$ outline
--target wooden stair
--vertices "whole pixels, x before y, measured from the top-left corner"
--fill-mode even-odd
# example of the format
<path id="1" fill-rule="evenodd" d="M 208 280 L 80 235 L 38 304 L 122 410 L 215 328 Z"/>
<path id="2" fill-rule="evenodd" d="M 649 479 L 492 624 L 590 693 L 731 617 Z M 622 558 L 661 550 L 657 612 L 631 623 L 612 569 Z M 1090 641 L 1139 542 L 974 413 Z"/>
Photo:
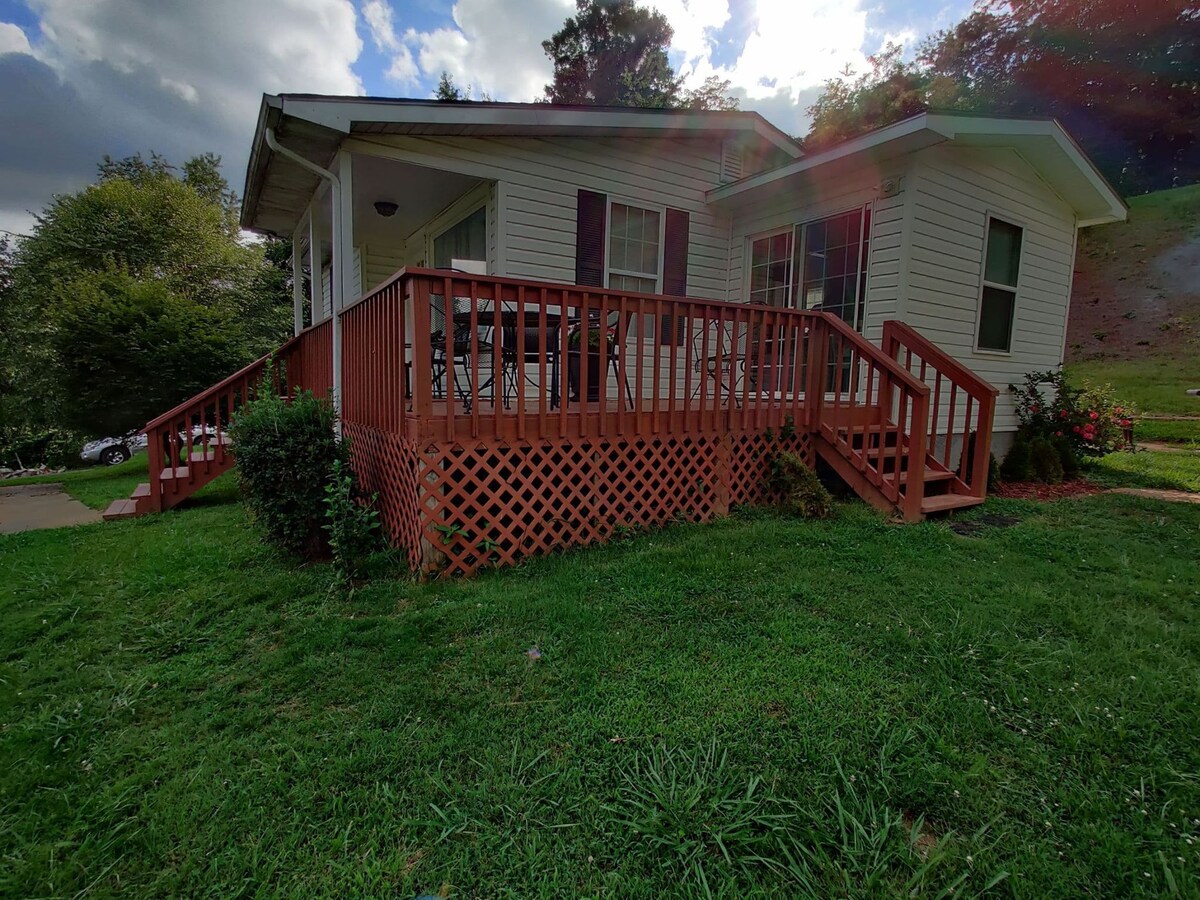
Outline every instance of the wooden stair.
<path id="1" fill-rule="evenodd" d="M 152 481 L 139 484 L 127 499 L 119 499 L 112 502 L 101 516 L 106 521 L 137 516 L 150 512 L 172 508 L 233 467 L 235 459 L 229 449 L 229 437 L 223 434 L 207 434 L 186 453 L 187 465 L 161 467 L 156 476 L 152 474 Z M 170 454 L 170 446 L 164 452 Z"/>

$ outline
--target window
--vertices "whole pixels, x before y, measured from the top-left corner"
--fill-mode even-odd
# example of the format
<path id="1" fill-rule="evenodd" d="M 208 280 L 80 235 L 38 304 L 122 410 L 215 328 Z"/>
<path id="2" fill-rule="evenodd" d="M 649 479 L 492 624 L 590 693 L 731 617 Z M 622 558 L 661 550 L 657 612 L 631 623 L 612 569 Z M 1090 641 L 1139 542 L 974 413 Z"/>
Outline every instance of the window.
<path id="1" fill-rule="evenodd" d="M 749 302 L 780 306 L 786 306 L 790 292 L 792 260 L 792 230 L 762 237 L 751 241 Z"/>
<path id="2" fill-rule="evenodd" d="M 612 201 L 610 208 L 607 272 L 608 287 L 625 291 L 657 293 L 659 288 L 659 276 L 661 271 L 662 215 L 658 212 Z"/>
<path id="3" fill-rule="evenodd" d="M 437 236 L 433 242 L 433 268 L 452 268 L 452 260 L 487 261 L 486 208 L 481 206 L 471 214 Z"/>
<path id="4" fill-rule="evenodd" d="M 989 217 L 976 349 L 1006 353 L 1010 351 L 1015 310 L 1023 235 L 1023 228 Z"/>
<path id="5" fill-rule="evenodd" d="M 805 309 L 817 309 L 837 315 L 855 329 L 861 331 L 863 326 L 871 219 L 870 209 L 866 207 L 797 227 L 798 267 L 801 275 L 796 286 L 796 306 Z"/>
<path id="6" fill-rule="evenodd" d="M 864 311 L 871 217 L 870 206 L 799 225 L 784 231 L 752 239 L 750 243 L 749 301 L 778 306 L 794 305 L 804 309 L 819 309 L 837 314 L 855 328 L 861 330 Z"/>

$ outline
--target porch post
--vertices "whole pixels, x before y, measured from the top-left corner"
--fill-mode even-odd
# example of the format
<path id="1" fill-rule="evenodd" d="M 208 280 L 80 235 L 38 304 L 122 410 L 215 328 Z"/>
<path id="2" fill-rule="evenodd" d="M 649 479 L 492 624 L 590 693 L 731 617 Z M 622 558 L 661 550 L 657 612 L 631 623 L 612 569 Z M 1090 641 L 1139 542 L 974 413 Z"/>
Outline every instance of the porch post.
<path id="1" fill-rule="evenodd" d="M 293 295 L 294 334 L 299 335 L 304 326 L 303 306 L 304 302 L 302 246 L 301 241 L 302 227 L 297 227 L 294 231 L 292 237 L 292 265 Z"/>
<path id="2" fill-rule="evenodd" d="M 339 188 L 332 192 L 333 220 L 333 253 L 331 285 L 333 318 L 331 331 L 332 347 L 332 400 L 337 416 L 335 427 L 339 438 L 341 434 L 341 415 L 343 407 L 343 344 L 341 314 L 353 290 L 353 284 L 350 270 L 353 260 L 353 191 L 350 152 L 339 149 L 334 165 Z"/>
<path id="3" fill-rule="evenodd" d="M 309 203 L 309 242 L 310 274 L 310 289 L 309 293 L 311 321 L 315 324 L 323 319 L 323 301 L 322 244 L 323 238 L 321 232 L 321 190 Z"/>

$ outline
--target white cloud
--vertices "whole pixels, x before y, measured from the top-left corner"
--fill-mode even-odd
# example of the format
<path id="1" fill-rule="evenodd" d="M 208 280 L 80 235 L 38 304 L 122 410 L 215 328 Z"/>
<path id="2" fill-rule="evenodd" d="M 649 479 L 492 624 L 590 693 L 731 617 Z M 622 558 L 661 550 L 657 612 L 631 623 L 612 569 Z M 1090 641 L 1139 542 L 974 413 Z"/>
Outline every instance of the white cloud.
<path id="1" fill-rule="evenodd" d="M 459 0 L 453 7 L 454 27 L 405 34 L 417 50 L 417 59 L 423 74 L 436 78 L 444 69 L 459 86 L 472 85 L 476 90 L 486 92 L 498 99 L 524 101 L 540 98 L 552 75 L 552 67 L 540 44 L 558 29 L 575 8 L 572 0 L 523 0 L 517 3 L 502 4 L 489 0 Z"/>
<path id="2" fill-rule="evenodd" d="M 363 4 L 361 10 L 376 49 L 383 51 L 398 51 L 402 45 L 395 31 L 392 9 L 385 0 L 367 0 Z"/>
<path id="3" fill-rule="evenodd" d="M 75 190 L 92 180 L 100 157 L 156 150 L 178 164 L 196 153 L 211 151 L 224 157 L 226 176 L 239 191 L 256 117 L 263 92 L 362 93 L 362 84 L 352 69 L 361 49 L 353 0 L 222 0 L 164 5 L 159 0 L 29 0 L 41 24 L 34 56 L 17 54 L 0 55 L 0 60 L 0 199 L 0 222 L 29 221 L 26 210 L 42 208 L 54 192 Z M 13 42 L 11 28 L 0 26 L 0 41 Z"/>
<path id="4" fill-rule="evenodd" d="M 31 54 L 32 50 L 28 39 L 23 30 L 15 24 L 0 22 L 0 54 L 16 53 Z"/>

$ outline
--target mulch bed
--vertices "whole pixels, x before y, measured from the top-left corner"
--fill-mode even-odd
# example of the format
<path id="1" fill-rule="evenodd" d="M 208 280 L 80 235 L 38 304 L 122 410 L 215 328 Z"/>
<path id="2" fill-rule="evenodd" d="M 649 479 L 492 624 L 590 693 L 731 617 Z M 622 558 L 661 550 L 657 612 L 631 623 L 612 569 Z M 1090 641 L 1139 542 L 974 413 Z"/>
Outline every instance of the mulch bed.
<path id="1" fill-rule="evenodd" d="M 995 496 L 1011 499 L 1050 501 L 1102 493 L 1106 488 L 1084 479 L 1075 479 L 1055 485 L 1027 482 L 999 483 L 991 493 Z"/>

